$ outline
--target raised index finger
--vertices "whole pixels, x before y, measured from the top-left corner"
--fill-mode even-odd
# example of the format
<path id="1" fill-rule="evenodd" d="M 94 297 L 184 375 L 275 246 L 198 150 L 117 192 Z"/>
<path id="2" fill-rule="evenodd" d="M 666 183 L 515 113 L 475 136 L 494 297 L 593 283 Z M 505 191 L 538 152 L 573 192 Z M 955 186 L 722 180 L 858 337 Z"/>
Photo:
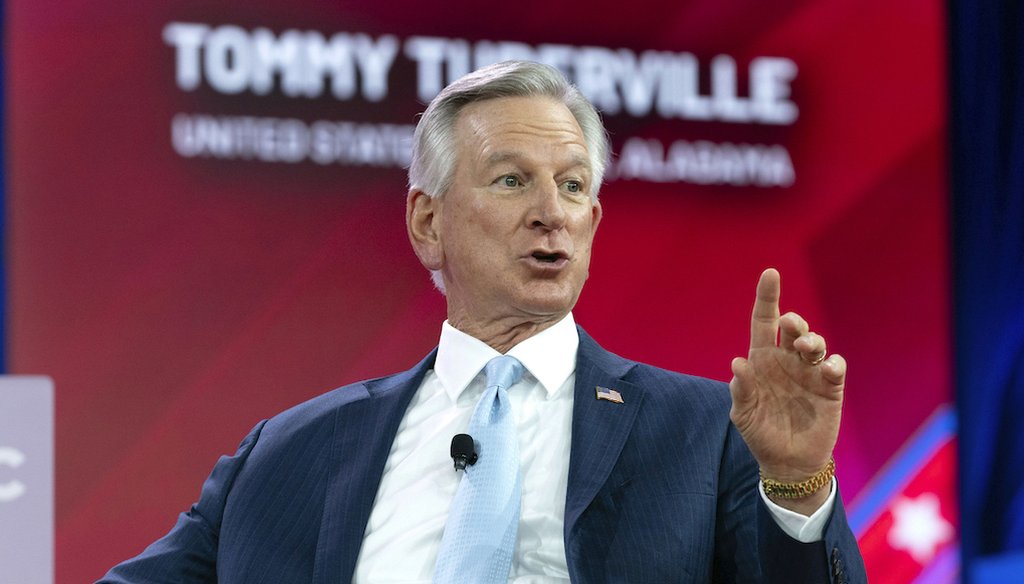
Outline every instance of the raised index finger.
<path id="1" fill-rule="evenodd" d="M 761 275 L 757 287 L 751 322 L 751 334 L 750 345 L 751 349 L 777 346 L 776 345 L 778 335 L 780 314 L 779 303 L 781 285 L 779 272 L 773 268 L 768 268 Z"/>

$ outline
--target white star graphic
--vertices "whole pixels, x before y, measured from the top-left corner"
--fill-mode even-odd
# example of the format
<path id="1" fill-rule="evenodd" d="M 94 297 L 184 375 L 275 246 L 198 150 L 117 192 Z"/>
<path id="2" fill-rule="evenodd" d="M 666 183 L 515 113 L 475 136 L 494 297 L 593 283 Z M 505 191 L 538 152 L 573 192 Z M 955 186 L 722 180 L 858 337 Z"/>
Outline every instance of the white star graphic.
<path id="1" fill-rule="evenodd" d="M 939 546 L 953 538 L 954 534 L 953 526 L 942 517 L 939 498 L 933 493 L 924 493 L 913 499 L 901 497 L 893 504 L 892 511 L 894 522 L 887 536 L 888 542 L 893 548 L 906 551 L 920 564 L 925 565 L 931 560 Z"/>

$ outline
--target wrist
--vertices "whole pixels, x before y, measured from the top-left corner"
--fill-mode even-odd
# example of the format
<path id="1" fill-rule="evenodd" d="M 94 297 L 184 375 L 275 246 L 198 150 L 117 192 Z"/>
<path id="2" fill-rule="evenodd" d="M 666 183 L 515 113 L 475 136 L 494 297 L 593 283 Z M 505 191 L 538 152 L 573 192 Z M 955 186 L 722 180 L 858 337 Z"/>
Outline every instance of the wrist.
<path id="1" fill-rule="evenodd" d="M 831 485 L 835 472 L 835 461 L 831 457 L 825 467 L 812 475 L 802 480 L 779 480 L 778 475 L 773 475 L 767 472 L 762 468 L 760 472 L 760 479 L 766 495 L 776 501 L 781 500 L 796 501 L 813 497 L 819 494 L 822 489 Z"/>

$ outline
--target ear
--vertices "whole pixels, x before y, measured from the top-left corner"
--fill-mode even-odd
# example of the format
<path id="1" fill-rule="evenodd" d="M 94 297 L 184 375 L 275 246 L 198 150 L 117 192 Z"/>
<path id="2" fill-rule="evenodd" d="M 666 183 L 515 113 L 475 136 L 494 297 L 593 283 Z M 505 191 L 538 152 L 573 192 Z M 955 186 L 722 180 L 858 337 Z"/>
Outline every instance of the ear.
<path id="1" fill-rule="evenodd" d="M 443 203 L 439 198 L 431 197 L 421 190 L 411 188 L 407 196 L 406 214 L 407 230 L 413 249 L 424 267 L 430 270 L 439 270 L 443 263 L 443 251 L 441 243 L 440 222 L 440 213 Z"/>
<path id="2" fill-rule="evenodd" d="M 603 214 L 603 210 L 601 205 L 599 201 L 594 201 L 592 205 L 592 225 L 591 223 L 592 239 L 596 232 L 599 224 L 602 218 Z"/>

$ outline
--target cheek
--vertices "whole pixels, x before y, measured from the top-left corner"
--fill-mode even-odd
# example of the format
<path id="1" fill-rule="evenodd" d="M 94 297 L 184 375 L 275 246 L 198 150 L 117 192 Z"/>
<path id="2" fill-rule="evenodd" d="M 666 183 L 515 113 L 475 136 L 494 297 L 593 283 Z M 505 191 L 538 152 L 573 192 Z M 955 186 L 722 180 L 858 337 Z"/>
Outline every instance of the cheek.
<path id="1" fill-rule="evenodd" d="M 483 272 L 498 266 L 502 257 L 503 243 L 497 239 L 493 230 L 489 230 L 487 225 L 475 221 L 472 223 L 452 226 L 457 230 L 454 237 L 449 238 L 446 247 L 446 254 L 450 261 L 474 273 Z"/>
<path id="2" fill-rule="evenodd" d="M 575 227 L 573 238 L 579 250 L 585 250 L 590 251 L 596 231 L 594 224 L 588 216 L 579 221 Z"/>

